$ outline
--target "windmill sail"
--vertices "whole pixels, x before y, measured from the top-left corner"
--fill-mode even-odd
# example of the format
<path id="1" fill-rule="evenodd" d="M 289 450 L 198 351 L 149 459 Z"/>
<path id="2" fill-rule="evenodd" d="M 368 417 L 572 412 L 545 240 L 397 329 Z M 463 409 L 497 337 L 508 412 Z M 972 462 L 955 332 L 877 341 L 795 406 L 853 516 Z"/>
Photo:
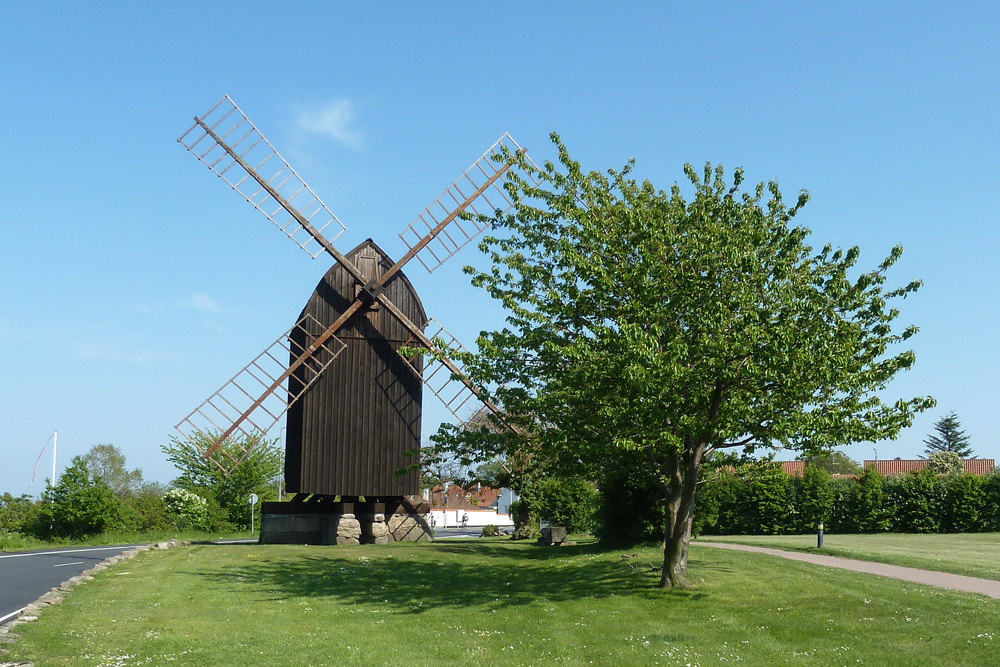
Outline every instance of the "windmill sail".
<path id="1" fill-rule="evenodd" d="M 333 241 L 345 230 L 344 226 L 231 99 L 227 95 L 199 119 L 177 140 L 263 214 L 314 259 L 325 250 L 321 240 L 307 226 Z M 292 213 L 274 195 L 284 199 L 284 203 L 301 214 L 301 218 Z"/>
<path id="2" fill-rule="evenodd" d="M 488 225 L 477 218 L 481 215 L 492 215 L 498 210 L 506 212 L 514 205 L 504 188 L 503 174 L 509 169 L 503 153 L 511 155 L 524 154 L 524 150 L 506 133 L 415 219 L 399 236 L 426 269 L 431 273 L 485 230 Z M 469 213 L 471 217 L 462 216 L 463 211 Z M 526 175 L 537 183 L 530 174 Z"/>
<path id="3" fill-rule="evenodd" d="M 307 314 L 183 420 L 175 428 L 225 472 L 231 472 L 259 439 L 266 434 L 345 348 L 345 344 L 334 336 L 317 343 L 326 328 Z M 290 388 L 288 380 L 293 371 L 297 377 Z M 288 360 L 297 358 L 301 361 L 293 367 Z"/>

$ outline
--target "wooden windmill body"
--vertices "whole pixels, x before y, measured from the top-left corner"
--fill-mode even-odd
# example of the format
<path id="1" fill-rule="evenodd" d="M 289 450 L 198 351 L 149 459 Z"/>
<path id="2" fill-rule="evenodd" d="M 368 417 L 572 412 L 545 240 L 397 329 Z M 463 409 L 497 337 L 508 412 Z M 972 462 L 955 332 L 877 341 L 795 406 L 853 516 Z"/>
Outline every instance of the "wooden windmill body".
<path id="1" fill-rule="evenodd" d="M 286 416 L 286 490 L 295 494 L 291 503 L 264 503 L 261 540 L 274 542 L 335 543 L 397 539 L 429 539 L 429 529 L 419 516 L 428 509 L 415 499 L 418 478 L 411 453 L 419 451 L 423 387 L 429 388 L 456 417 L 478 393 L 449 354 L 463 348 L 441 327 L 428 318 L 402 267 L 415 258 L 431 273 L 486 228 L 485 216 L 514 206 L 503 188 L 503 177 L 511 167 L 528 158 L 506 133 L 399 235 L 408 250 L 394 263 L 370 238 L 344 255 L 325 236 L 345 228 L 227 95 L 177 140 L 314 258 L 326 252 L 336 263 L 323 277 L 294 326 L 176 426 L 178 430 L 210 460 L 228 473 Z M 403 355 L 401 348 L 426 350 L 428 357 Z"/>
<path id="2" fill-rule="evenodd" d="M 394 474 L 414 462 L 405 452 L 419 450 L 421 430 L 422 363 L 419 358 L 409 364 L 399 355 L 399 349 L 412 338 L 407 330 L 377 303 L 356 313 L 334 334 L 347 346 L 287 414 L 285 480 L 289 492 L 330 496 L 401 497 L 418 493 L 418 476 L 415 470 L 404 475 Z M 357 286 L 352 276 L 337 264 L 322 279 L 301 315 L 310 315 L 324 328 L 336 321 L 355 299 Z M 414 323 L 426 324 L 427 318 L 417 294 L 406 277 L 398 272 L 386 286 L 387 295 Z M 346 254 L 371 281 L 388 270 L 393 263 L 370 238 Z M 292 375 L 292 383 L 301 384 L 301 380 Z"/>

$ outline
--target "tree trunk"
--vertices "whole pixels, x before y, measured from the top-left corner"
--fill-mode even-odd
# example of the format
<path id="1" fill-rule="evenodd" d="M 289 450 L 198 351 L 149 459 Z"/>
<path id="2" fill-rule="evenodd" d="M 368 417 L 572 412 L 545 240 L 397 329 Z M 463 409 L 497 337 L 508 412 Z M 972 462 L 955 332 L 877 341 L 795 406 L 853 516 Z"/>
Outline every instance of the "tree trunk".
<path id="1" fill-rule="evenodd" d="M 687 577 L 687 559 L 691 536 L 694 504 L 698 475 L 698 469 L 703 455 L 704 445 L 696 445 L 690 449 L 686 448 L 682 455 L 674 454 L 668 457 L 666 474 L 664 475 L 669 481 L 665 486 L 667 504 L 665 521 L 664 562 L 659 586 L 663 588 L 670 587 L 689 588 Z"/>

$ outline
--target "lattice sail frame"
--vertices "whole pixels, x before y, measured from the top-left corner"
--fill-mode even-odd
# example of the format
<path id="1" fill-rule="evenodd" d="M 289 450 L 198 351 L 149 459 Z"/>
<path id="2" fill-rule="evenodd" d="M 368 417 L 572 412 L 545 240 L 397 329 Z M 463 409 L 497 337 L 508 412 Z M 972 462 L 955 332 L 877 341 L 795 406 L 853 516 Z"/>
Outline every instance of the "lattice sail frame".
<path id="1" fill-rule="evenodd" d="M 317 346 L 316 350 L 295 370 L 295 383 L 302 386 L 293 394 L 289 388 L 289 379 L 284 379 L 279 390 L 270 392 L 266 399 L 254 407 L 255 402 L 287 372 L 291 356 L 300 357 L 326 327 L 307 314 L 176 426 L 177 430 L 204 455 L 220 435 L 249 409 L 250 413 L 223 445 L 213 449 L 208 458 L 227 474 L 231 473 L 249 451 L 277 422 L 347 346 L 334 335 Z M 305 346 L 294 341 L 298 337 L 307 342 Z"/>
<path id="2" fill-rule="evenodd" d="M 439 345 L 438 349 L 445 352 L 451 364 L 459 371 L 457 375 L 435 356 L 426 357 L 422 374 L 413 364 L 419 355 L 403 356 L 404 361 L 442 403 L 451 414 L 461 421 L 460 411 L 473 399 L 479 400 L 476 394 L 461 378 L 465 377 L 465 364 L 454 358 L 454 353 L 467 353 L 466 348 L 449 332 L 431 317 L 426 327 L 426 331 L 433 331 L 426 336 L 433 342 Z M 425 347 L 412 337 L 402 346 L 413 349 Z"/>
<path id="3" fill-rule="evenodd" d="M 522 154 L 530 162 L 524 150 L 506 133 L 496 142 L 406 228 L 398 236 L 411 251 L 415 247 L 444 220 L 452 216 L 451 221 L 424 247 L 415 256 L 430 274 L 485 230 L 489 225 L 477 219 L 482 215 L 490 216 L 498 210 L 505 213 L 515 205 L 504 188 L 503 169 L 505 152 L 511 155 Z M 464 219 L 455 213 L 466 200 L 482 190 L 463 210 L 471 214 L 472 218 Z M 533 176 L 527 175 L 537 186 L 538 182 Z"/>
<path id="4" fill-rule="evenodd" d="M 200 121 L 239 153 L 240 157 L 270 185 L 318 231 L 332 241 L 345 231 L 345 227 L 262 134 L 228 95 L 202 116 L 177 140 L 242 196 L 314 259 L 325 250 L 249 173 L 219 145 L 216 141 L 197 121 Z"/>

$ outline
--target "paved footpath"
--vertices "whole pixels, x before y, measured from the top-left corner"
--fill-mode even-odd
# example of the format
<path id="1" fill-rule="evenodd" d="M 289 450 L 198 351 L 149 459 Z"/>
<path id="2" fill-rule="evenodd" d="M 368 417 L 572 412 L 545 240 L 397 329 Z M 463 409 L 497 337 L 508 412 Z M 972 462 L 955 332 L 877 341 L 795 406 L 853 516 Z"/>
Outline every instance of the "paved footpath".
<path id="1" fill-rule="evenodd" d="M 711 547 L 764 554 L 836 568 L 888 577 L 924 585 L 984 595 L 1000 599 L 1000 581 L 983 579 L 947 573 L 846 558 L 804 553 L 732 543 L 708 542 L 697 540 L 691 544 Z"/>

